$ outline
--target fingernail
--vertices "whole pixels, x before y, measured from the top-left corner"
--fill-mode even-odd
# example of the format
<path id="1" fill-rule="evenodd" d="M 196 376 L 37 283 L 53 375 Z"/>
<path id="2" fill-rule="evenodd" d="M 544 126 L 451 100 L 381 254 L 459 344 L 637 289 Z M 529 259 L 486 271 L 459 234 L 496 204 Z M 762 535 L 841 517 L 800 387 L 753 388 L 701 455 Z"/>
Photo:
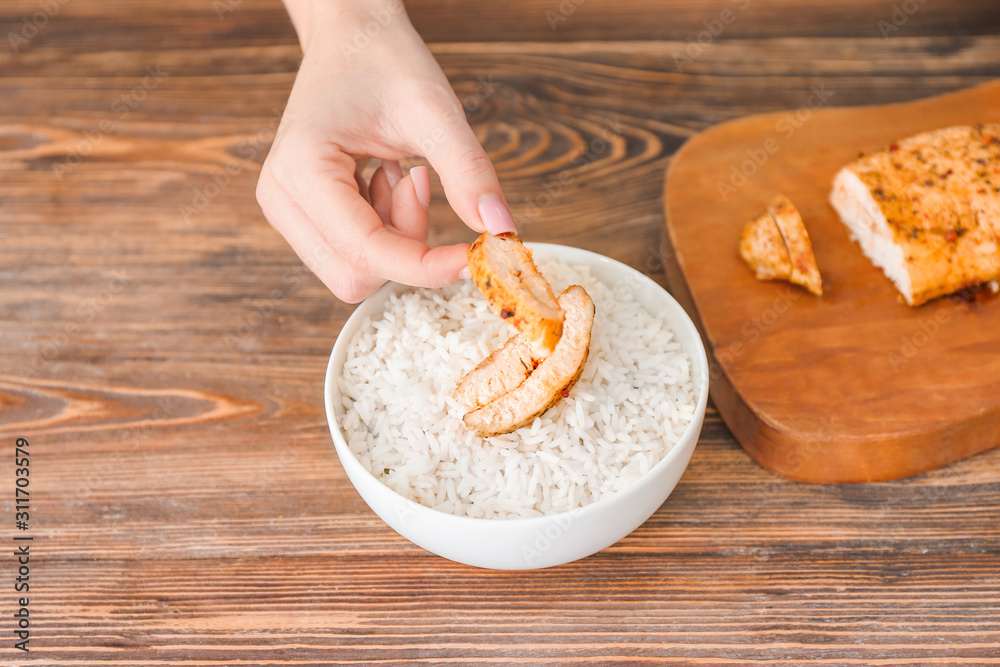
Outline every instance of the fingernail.
<path id="1" fill-rule="evenodd" d="M 471 275 L 470 271 L 467 266 L 461 269 L 459 273 L 459 279 L 471 279 Z"/>
<path id="2" fill-rule="evenodd" d="M 383 161 L 382 165 L 388 180 L 391 189 L 394 189 L 395 187 L 402 178 L 402 173 L 400 165 L 397 161 Z"/>
<path id="3" fill-rule="evenodd" d="M 429 206 L 430 200 L 430 187 L 428 170 L 426 166 L 417 166 L 410 169 L 409 173 L 412 179 L 415 192 L 419 203 L 425 208 Z"/>
<path id="4" fill-rule="evenodd" d="M 481 219 L 487 231 L 491 234 L 495 235 L 507 232 L 517 233 L 515 224 L 507 207 L 497 195 L 486 195 L 479 200 L 478 209 Z"/>

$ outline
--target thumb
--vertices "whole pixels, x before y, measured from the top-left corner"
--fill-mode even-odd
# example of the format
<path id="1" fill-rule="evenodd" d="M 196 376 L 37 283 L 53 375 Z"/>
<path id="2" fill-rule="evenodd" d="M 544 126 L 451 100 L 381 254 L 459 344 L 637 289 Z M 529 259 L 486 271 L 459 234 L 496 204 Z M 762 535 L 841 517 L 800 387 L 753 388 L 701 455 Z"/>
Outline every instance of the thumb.
<path id="1" fill-rule="evenodd" d="M 478 232 L 488 231 L 492 234 L 518 231 L 504 197 L 492 162 L 462 115 L 460 122 L 450 123 L 446 129 L 435 128 L 433 141 L 426 146 L 425 156 L 441 179 L 448 202 L 466 225 Z"/>

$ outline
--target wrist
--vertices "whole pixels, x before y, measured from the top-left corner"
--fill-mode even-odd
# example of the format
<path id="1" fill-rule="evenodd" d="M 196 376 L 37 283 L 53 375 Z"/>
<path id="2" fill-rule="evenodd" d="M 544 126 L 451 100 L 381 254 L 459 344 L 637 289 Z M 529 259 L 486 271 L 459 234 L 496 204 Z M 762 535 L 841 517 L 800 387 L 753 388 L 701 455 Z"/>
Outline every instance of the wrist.
<path id="1" fill-rule="evenodd" d="M 402 0 L 283 0 L 296 31 L 304 54 L 322 43 L 337 45 L 347 54 L 354 49 L 361 49 L 389 29 L 401 25 L 410 26 Z"/>

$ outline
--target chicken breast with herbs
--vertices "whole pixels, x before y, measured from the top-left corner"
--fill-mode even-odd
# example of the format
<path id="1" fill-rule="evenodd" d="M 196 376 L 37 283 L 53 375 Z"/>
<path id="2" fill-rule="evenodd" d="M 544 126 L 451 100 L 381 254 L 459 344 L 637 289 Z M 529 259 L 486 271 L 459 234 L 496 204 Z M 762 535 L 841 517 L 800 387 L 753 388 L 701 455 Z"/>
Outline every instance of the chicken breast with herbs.
<path id="1" fill-rule="evenodd" d="M 934 298 L 1000 278 L 1000 124 L 950 127 L 913 136 L 849 164 L 835 176 L 830 201 L 866 255 L 893 282 L 907 304 L 915 307 Z"/>

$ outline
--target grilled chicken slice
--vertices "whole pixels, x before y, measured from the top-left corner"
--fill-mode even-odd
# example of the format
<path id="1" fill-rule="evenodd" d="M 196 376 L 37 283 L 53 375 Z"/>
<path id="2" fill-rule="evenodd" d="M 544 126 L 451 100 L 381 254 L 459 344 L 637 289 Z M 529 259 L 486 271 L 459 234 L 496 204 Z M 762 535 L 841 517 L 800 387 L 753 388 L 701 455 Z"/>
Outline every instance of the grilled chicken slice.
<path id="1" fill-rule="evenodd" d="M 496 350 L 460 380 L 455 391 L 455 398 L 470 408 L 481 407 L 520 385 L 534 370 L 536 362 L 532 356 L 531 346 L 523 336 L 516 334 L 508 339 L 503 346 Z"/>
<path id="2" fill-rule="evenodd" d="M 768 206 L 768 212 L 775 222 L 787 249 L 791 263 L 791 282 L 802 286 L 817 296 L 822 296 L 822 282 L 810 241 L 801 216 L 793 204 L 786 196 L 778 194 Z"/>
<path id="3" fill-rule="evenodd" d="M 905 301 L 913 307 L 951 292 L 1000 278 L 1000 175 L 1000 124 L 951 127 L 916 135 L 850 163 L 835 176 L 830 201 L 866 255 L 893 282 Z"/>
<path id="4" fill-rule="evenodd" d="M 779 194 L 770 203 L 767 210 L 759 214 L 746 225 L 741 235 L 740 254 L 753 270 L 758 280 L 786 280 L 802 286 L 816 295 L 822 295 L 822 281 L 802 218 L 788 198 Z"/>
<path id="5" fill-rule="evenodd" d="M 792 266 L 788 250 L 776 223 L 769 213 L 765 211 L 757 216 L 746 225 L 741 235 L 740 254 L 755 272 L 757 280 L 789 280 L 792 272 Z"/>
<path id="6" fill-rule="evenodd" d="M 473 279 L 496 313 L 516 328 L 529 343 L 535 358 L 542 359 L 553 351 L 562 334 L 564 312 L 557 302 L 551 287 L 535 266 L 531 253 L 512 232 L 494 236 L 487 233 L 479 237 L 472 245 L 468 253 L 468 266 Z"/>
<path id="7" fill-rule="evenodd" d="M 559 296 L 558 303 L 566 311 L 562 335 L 552 353 L 542 360 L 534 370 L 516 387 L 483 406 L 471 411 L 463 417 L 466 425 L 484 437 L 508 433 L 527 425 L 566 395 L 580 377 L 589 353 L 590 337 L 594 319 L 594 304 L 588 293 L 580 285 L 572 285 Z"/>

